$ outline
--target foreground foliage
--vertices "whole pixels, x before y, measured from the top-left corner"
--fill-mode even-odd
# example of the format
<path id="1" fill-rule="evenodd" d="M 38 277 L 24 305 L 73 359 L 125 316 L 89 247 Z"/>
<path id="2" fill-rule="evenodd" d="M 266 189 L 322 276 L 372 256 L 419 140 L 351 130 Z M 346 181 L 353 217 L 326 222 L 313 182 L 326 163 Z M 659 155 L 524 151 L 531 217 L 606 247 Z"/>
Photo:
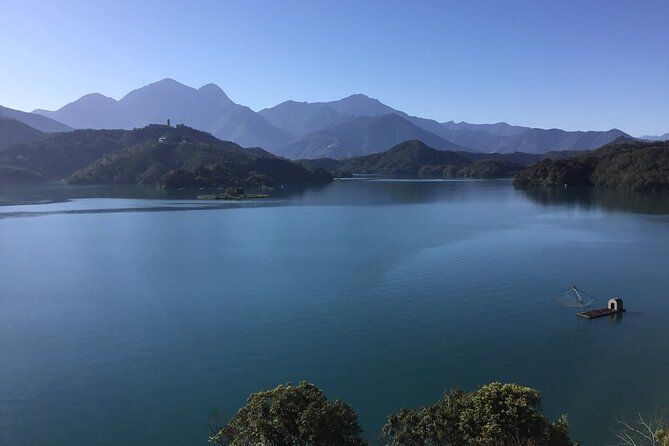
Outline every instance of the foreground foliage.
<path id="1" fill-rule="evenodd" d="M 566 415 L 552 422 L 540 413 L 540 394 L 536 390 L 514 384 L 491 383 L 469 393 L 458 389 L 448 391 L 438 403 L 415 410 L 405 409 L 389 417 L 382 431 L 383 438 L 388 446 L 574 446 L 569 437 Z M 281 385 L 273 389 L 252 394 L 243 408 L 226 424 L 215 428 L 209 443 L 227 446 L 258 445 L 275 446 L 355 446 L 368 444 L 362 439 L 356 411 L 342 401 L 329 402 L 321 391 L 311 383 L 302 382 L 297 385 Z"/>
<path id="2" fill-rule="evenodd" d="M 355 446 L 367 444 L 362 438 L 357 415 L 352 408 L 342 401 L 328 401 L 322 391 L 312 384 L 306 382 L 302 382 L 297 385 L 281 385 L 273 389 L 252 394 L 243 408 L 226 424 L 218 429 L 210 439 L 210 443 L 229 446 L 265 445 L 270 446 Z"/>
<path id="3" fill-rule="evenodd" d="M 482 446 L 566 446 L 574 445 L 569 439 L 567 417 L 562 415 L 556 422 L 552 422 L 540 413 L 540 394 L 536 390 L 514 384 L 490 383 L 470 393 L 458 389 L 447 392 L 437 403 L 416 410 L 410 409 L 403 409 L 398 413 L 389 417 L 383 431 L 391 446 L 457 446 L 461 445 Z"/>

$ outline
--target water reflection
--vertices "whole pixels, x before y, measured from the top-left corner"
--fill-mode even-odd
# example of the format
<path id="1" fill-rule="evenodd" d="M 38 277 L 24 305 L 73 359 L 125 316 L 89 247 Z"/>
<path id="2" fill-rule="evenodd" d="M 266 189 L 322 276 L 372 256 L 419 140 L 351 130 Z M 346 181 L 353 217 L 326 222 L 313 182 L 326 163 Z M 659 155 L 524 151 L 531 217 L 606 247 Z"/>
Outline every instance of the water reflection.
<path id="1" fill-rule="evenodd" d="M 669 214 L 669 194 L 646 192 L 615 191 L 590 187 L 572 187 L 564 188 L 532 187 L 520 189 L 531 201 L 544 205 L 561 205 L 574 206 L 585 210 L 600 209 L 611 211 L 621 211 L 646 214 Z"/>
<path id="2" fill-rule="evenodd" d="M 12 185 L 0 184 L 0 206 L 58 203 L 76 199 L 97 198 L 110 198 L 160 200 L 194 200 L 199 194 L 215 194 L 221 192 L 220 188 L 212 188 L 172 190 L 166 190 L 154 186 L 132 185 L 70 185 L 64 182 L 54 182 L 50 183 Z M 306 191 L 318 191 L 328 185 L 290 185 L 275 189 L 271 192 L 272 197 L 283 198 L 302 194 Z"/>
<path id="3" fill-rule="evenodd" d="M 513 190 L 509 187 L 500 187 L 501 181 L 447 181 L 350 180 L 316 185 L 287 185 L 277 188 L 270 192 L 270 200 L 253 200 L 254 206 L 283 204 L 354 205 L 376 205 L 422 203 L 441 201 L 463 200 L 477 196 L 482 192 L 509 195 Z M 152 186 L 130 185 L 71 185 L 61 182 L 41 184 L 21 185 L 0 185 L 0 206 L 59 203 L 77 199 L 98 198 L 108 198 L 138 200 L 194 200 L 198 195 L 220 193 L 220 189 L 212 188 L 176 190 L 164 190 Z M 215 202 L 220 206 L 231 202 Z M 201 201 L 202 204 L 211 204 L 213 201 Z"/>

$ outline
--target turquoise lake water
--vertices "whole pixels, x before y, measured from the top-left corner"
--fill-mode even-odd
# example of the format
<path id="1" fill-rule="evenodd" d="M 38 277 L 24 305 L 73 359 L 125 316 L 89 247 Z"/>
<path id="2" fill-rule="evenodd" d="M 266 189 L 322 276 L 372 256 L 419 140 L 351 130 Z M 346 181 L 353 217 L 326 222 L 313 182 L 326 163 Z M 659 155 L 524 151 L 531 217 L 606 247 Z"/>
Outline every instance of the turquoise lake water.
<path id="1" fill-rule="evenodd" d="M 517 191 L 506 181 L 342 181 L 318 188 L 282 191 L 271 200 L 239 203 L 195 201 L 189 191 L 170 196 L 153 190 L 114 188 L 79 188 L 57 185 L 0 190 L 0 445 L 205 445 L 213 415 L 231 416 L 250 393 L 290 381 L 309 380 L 322 388 L 330 399 L 343 398 L 358 412 L 366 437 L 375 441 L 386 416 L 402 407 L 415 407 L 437 400 L 445 389 L 458 386 L 469 390 L 494 380 L 515 382 L 539 389 L 543 396 L 542 408 L 550 418 L 567 412 L 574 437 L 587 446 L 611 444 L 615 419 L 669 408 L 669 197 L 608 193 L 577 189 Z M 628 309 L 623 318 L 588 321 L 575 317 L 575 310 L 559 305 L 554 297 L 574 283 L 594 295 L 602 307 L 610 296 L 622 296 Z"/>

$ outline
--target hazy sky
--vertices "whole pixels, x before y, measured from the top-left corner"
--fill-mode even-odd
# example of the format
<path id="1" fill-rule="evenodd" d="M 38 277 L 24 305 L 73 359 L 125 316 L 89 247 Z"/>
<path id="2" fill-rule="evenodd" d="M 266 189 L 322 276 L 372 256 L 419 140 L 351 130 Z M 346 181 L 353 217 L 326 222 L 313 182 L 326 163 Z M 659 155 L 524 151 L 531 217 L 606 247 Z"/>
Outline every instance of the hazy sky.
<path id="1" fill-rule="evenodd" d="M 476 122 L 506 122 L 541 127 L 602 130 L 617 127 L 633 134 L 669 132 L 669 1 L 458 1 L 264 1 L 182 1 L 0 0 L 0 104 L 17 109 L 57 108 L 89 92 L 100 92 L 118 99 L 132 89 L 169 76 L 195 88 L 212 81 L 220 85 L 232 99 L 256 110 L 290 99 L 308 101 L 333 100 L 359 91 L 411 114 L 437 119 Z"/>

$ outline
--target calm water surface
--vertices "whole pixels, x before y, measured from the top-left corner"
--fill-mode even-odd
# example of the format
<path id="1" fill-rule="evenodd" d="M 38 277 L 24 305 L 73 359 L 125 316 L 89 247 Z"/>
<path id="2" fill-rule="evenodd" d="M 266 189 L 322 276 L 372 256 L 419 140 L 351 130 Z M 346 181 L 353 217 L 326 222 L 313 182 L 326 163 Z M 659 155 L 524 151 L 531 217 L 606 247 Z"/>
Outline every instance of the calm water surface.
<path id="1" fill-rule="evenodd" d="M 348 181 L 314 189 L 286 190 L 268 202 L 196 202 L 188 191 L 176 196 L 138 189 L 78 188 L 56 185 L 25 189 L 0 189 L 0 445 L 205 445 L 213 413 L 231 416 L 251 392 L 304 378 L 315 383 L 331 398 L 343 398 L 357 410 L 367 437 L 374 440 L 388 413 L 437 400 L 443 391 L 456 385 L 469 390 L 493 380 L 518 382 L 542 390 L 544 411 L 551 417 L 568 412 L 574 436 L 586 445 L 609 445 L 616 417 L 667 409 L 669 394 L 669 206 L 668 198 L 569 190 L 520 192 L 504 181 L 440 182 Z M 628 310 L 621 320 L 582 321 L 552 298 L 574 282 L 599 298 L 599 305 L 612 295 L 624 297 Z"/>

